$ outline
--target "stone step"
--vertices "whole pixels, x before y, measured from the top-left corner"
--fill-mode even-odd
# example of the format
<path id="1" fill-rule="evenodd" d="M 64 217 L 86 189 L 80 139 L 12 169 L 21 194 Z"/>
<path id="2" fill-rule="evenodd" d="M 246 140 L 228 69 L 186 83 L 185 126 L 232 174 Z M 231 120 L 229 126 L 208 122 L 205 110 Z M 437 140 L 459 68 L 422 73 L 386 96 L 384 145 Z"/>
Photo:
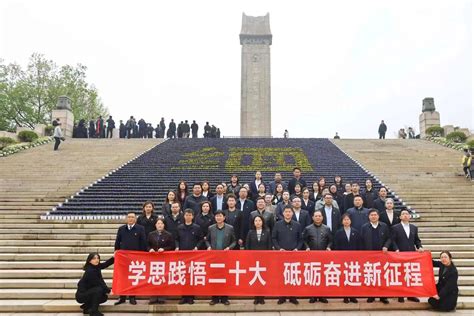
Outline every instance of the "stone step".
<path id="1" fill-rule="evenodd" d="M 311 312 L 324 311 L 378 311 L 376 310 L 397 312 L 402 315 L 402 310 L 410 311 L 430 309 L 424 298 L 421 303 L 415 303 L 411 302 L 399 303 L 394 299 L 389 299 L 390 303 L 386 305 L 380 302 L 366 303 L 365 300 L 360 299 L 358 304 L 343 304 L 340 299 L 329 299 L 329 304 L 309 304 L 307 299 L 300 299 L 300 304 L 296 306 L 288 303 L 281 305 L 276 305 L 276 299 L 266 298 L 266 305 L 253 305 L 253 298 L 251 299 L 231 299 L 231 304 L 227 306 L 220 304 L 213 306 L 209 306 L 208 300 L 196 300 L 195 305 L 177 305 L 177 300 L 168 300 L 166 304 L 162 305 L 148 305 L 148 300 L 138 299 L 138 305 L 123 304 L 118 306 L 113 306 L 114 300 L 110 300 L 101 306 L 100 310 L 105 313 L 192 313 L 203 313 L 212 314 L 222 312 L 230 313 L 277 312 L 285 312 L 296 313 L 299 311 L 307 311 Z M 28 312 L 69 313 L 73 312 L 77 313 L 81 312 L 79 305 L 75 300 L 51 299 L 20 300 L 6 299 L 0 301 L 0 312 L 12 312 L 21 313 Z M 457 309 L 470 309 L 474 308 L 474 298 L 470 297 L 460 297 L 458 301 Z M 266 313 L 272 316 L 275 314 Z"/>
<path id="2" fill-rule="evenodd" d="M 69 234 L 0 234 L 0 240 L 10 240 L 10 239 L 18 241 L 21 240 L 115 240 L 116 234 L 91 235 Z"/>
<path id="3" fill-rule="evenodd" d="M 105 247 L 109 246 L 110 247 L 114 246 L 115 242 L 114 240 L 79 240 L 72 242 L 69 240 L 0 240 L 0 247 L 7 246 L 28 246 L 32 247 L 41 246 L 48 246 L 55 247 L 59 246 L 80 247 Z"/>

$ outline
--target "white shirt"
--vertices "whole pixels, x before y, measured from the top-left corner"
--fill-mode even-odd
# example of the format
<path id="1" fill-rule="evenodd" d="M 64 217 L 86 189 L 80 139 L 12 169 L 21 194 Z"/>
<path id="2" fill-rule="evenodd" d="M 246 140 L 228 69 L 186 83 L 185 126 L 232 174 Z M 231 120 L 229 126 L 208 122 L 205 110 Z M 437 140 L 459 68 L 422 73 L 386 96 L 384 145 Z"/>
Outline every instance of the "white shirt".
<path id="1" fill-rule="evenodd" d="M 54 130 L 54 135 L 52 136 L 56 137 L 60 137 L 59 138 L 63 137 L 62 131 L 60 126 L 58 126 L 60 125 L 56 126 Z"/>
<path id="2" fill-rule="evenodd" d="M 326 224 L 332 232 L 332 206 L 329 206 L 329 207 L 325 205 L 325 208 L 324 206 L 326 216 L 327 224 Z"/>
<path id="3" fill-rule="evenodd" d="M 222 210 L 223 209 L 222 204 L 223 206 L 223 196 L 216 195 L 216 202 L 217 208 L 218 210 Z"/>
<path id="4" fill-rule="evenodd" d="M 371 222 L 370 223 L 375 230 L 377 228 L 379 223 L 378 222 L 375 224 Z"/>
<path id="5" fill-rule="evenodd" d="M 133 225 L 126 225 L 128 226 L 128 230 L 130 230 L 135 226 Z"/>
<path id="6" fill-rule="evenodd" d="M 394 215 L 394 214 L 393 210 L 386 210 L 387 215 L 390 223 L 393 223 Z"/>
<path id="7" fill-rule="evenodd" d="M 403 222 L 401 223 L 403 228 L 404 229 L 407 236 L 408 239 L 410 235 L 410 228 L 409 223 L 405 224 Z"/>
<path id="8" fill-rule="evenodd" d="M 241 209 L 239 210 L 243 211 L 244 205 L 244 204 L 246 200 L 239 199 L 241 207 Z"/>
<path id="9" fill-rule="evenodd" d="M 260 180 L 255 180 L 255 185 L 257 189 L 258 192 L 258 186 L 263 182 Z"/>
<path id="10" fill-rule="evenodd" d="M 300 210 L 294 210 L 295 218 L 296 216 L 297 221 L 299 221 L 300 214 Z"/>
<path id="11" fill-rule="evenodd" d="M 350 236 L 351 230 L 349 227 L 348 229 L 344 228 L 345 234 L 346 232 L 346 236 L 348 240 L 349 242 L 350 240 Z"/>

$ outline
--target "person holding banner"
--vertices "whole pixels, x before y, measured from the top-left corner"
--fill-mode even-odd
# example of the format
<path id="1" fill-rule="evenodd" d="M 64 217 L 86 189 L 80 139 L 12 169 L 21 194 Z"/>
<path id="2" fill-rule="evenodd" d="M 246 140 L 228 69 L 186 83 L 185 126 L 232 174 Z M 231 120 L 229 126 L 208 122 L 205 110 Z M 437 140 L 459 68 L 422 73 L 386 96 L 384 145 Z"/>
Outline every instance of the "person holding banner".
<path id="1" fill-rule="evenodd" d="M 297 251 L 301 249 L 303 245 L 303 241 L 301 235 L 301 225 L 296 221 L 292 220 L 293 214 L 293 209 L 290 205 L 286 205 L 283 210 L 283 220 L 277 221 L 272 232 L 272 239 L 273 245 L 275 250 L 284 251 L 284 250 L 291 251 Z M 288 297 L 289 301 L 297 306 L 299 303 L 296 297 Z M 280 297 L 276 303 L 280 305 L 286 302 L 287 297 Z"/>
<path id="2" fill-rule="evenodd" d="M 156 226 L 156 230 L 150 233 L 147 240 L 148 242 L 149 252 L 157 252 L 170 251 L 175 249 L 175 242 L 174 238 L 170 232 L 166 231 L 166 225 L 164 219 L 158 218 L 155 225 Z M 149 305 L 158 304 L 164 304 L 165 300 L 161 297 L 151 297 L 149 301 Z"/>
<path id="3" fill-rule="evenodd" d="M 217 210 L 215 213 L 215 218 L 216 224 L 214 224 L 209 227 L 207 236 L 205 241 L 208 248 L 208 250 L 229 250 L 234 248 L 236 244 L 236 240 L 233 227 L 230 225 L 225 223 L 225 216 L 223 211 Z M 227 296 L 213 296 L 211 301 L 209 303 L 210 305 L 214 305 L 220 302 L 225 305 L 229 305 L 230 303 Z"/>
<path id="4" fill-rule="evenodd" d="M 333 247 L 334 250 L 348 250 L 346 251 L 360 250 L 362 249 L 360 233 L 355 229 L 351 227 L 351 219 L 348 213 L 344 213 L 342 216 L 342 223 L 343 227 L 338 230 L 335 235 Z M 358 303 L 357 299 L 353 297 L 346 297 L 342 300 L 346 305 L 350 302 L 354 303 Z"/>
<path id="5" fill-rule="evenodd" d="M 361 233 L 363 245 L 363 250 L 381 250 L 385 253 L 387 252 L 391 244 L 391 240 L 390 233 L 388 226 L 384 223 L 379 221 L 379 210 L 372 208 L 369 212 L 369 223 L 364 224 L 361 229 Z M 385 304 L 389 304 L 388 298 L 384 297 L 379 300 Z M 375 300 L 374 296 L 367 299 L 367 303 L 373 303 Z"/>
<path id="6" fill-rule="evenodd" d="M 127 224 L 119 227 L 115 243 L 115 250 L 128 250 L 143 251 L 147 251 L 147 247 L 145 231 L 144 227 L 136 223 L 137 220 L 135 212 L 131 211 L 127 213 Z M 113 304 L 118 305 L 125 303 L 126 300 L 126 296 L 120 296 L 119 300 Z M 130 304 L 135 305 L 137 304 L 135 296 L 129 296 Z"/>
<path id="7" fill-rule="evenodd" d="M 108 297 L 107 296 L 110 292 L 110 287 L 109 289 L 102 277 L 101 270 L 111 266 L 114 262 L 114 256 L 102 263 L 100 263 L 100 255 L 97 253 L 90 253 L 83 268 L 84 272 L 83 276 L 79 281 L 77 291 L 75 295 L 77 302 L 82 304 L 81 308 L 85 314 L 89 314 L 95 316 L 102 316 L 103 314 L 98 311 L 99 305 L 106 302 Z"/>
<path id="8" fill-rule="evenodd" d="M 323 224 L 323 214 L 321 210 L 316 210 L 313 215 L 313 223 L 305 228 L 304 229 L 302 234 L 302 238 L 307 251 L 312 250 L 326 250 L 331 251 L 332 243 L 332 235 L 331 231 L 327 225 Z M 323 303 L 328 303 L 328 299 L 321 297 L 313 297 L 309 299 L 309 303 L 314 303 L 318 301 L 318 300 Z"/>
<path id="9" fill-rule="evenodd" d="M 436 310 L 443 311 L 450 311 L 455 310 L 457 304 L 458 292 L 458 271 L 452 260 L 452 254 L 448 251 L 442 251 L 440 255 L 440 261 L 433 260 L 433 266 L 439 268 L 439 278 L 436 287 L 439 294 L 428 299 L 428 303 Z"/>
<path id="10" fill-rule="evenodd" d="M 198 224 L 194 223 L 193 224 L 194 212 L 192 209 L 184 209 L 184 223 L 178 226 L 178 230 L 176 242 L 176 250 L 198 250 L 203 242 L 203 233 L 201 228 Z M 194 296 L 183 296 L 179 302 L 180 305 L 187 304 L 194 305 Z M 207 232 L 207 226 L 206 229 Z"/>
<path id="11" fill-rule="evenodd" d="M 403 208 L 400 213 L 400 218 L 401 222 L 392 226 L 392 248 L 397 252 L 417 251 L 422 252 L 424 251 L 422 247 L 421 241 L 418 235 L 418 228 L 414 225 L 409 223 L 410 218 L 410 214 L 406 208 Z M 407 300 L 415 302 L 421 302 L 417 297 L 408 297 Z M 403 303 L 405 298 L 399 297 L 397 302 Z M 388 201 L 391 199 L 387 199 L 387 203 Z"/>
<path id="12" fill-rule="evenodd" d="M 253 221 L 249 232 L 246 238 L 246 250 L 272 250 L 272 242 L 270 230 L 266 226 L 265 220 L 262 214 L 258 214 L 253 217 Z M 265 304 L 264 297 L 262 296 L 260 297 L 255 297 L 254 302 L 255 305 L 260 304 Z"/>

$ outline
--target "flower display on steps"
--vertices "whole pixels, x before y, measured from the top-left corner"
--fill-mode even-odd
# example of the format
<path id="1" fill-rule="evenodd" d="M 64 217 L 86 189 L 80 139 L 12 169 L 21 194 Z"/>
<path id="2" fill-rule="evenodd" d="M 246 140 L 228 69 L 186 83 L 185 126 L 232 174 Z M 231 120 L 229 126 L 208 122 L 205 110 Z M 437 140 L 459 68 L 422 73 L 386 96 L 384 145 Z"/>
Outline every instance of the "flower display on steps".
<path id="1" fill-rule="evenodd" d="M 27 149 L 43 145 L 52 141 L 53 141 L 53 137 L 43 137 L 29 143 L 21 143 L 8 146 L 1 150 L 0 151 L 0 157 L 5 157 Z"/>

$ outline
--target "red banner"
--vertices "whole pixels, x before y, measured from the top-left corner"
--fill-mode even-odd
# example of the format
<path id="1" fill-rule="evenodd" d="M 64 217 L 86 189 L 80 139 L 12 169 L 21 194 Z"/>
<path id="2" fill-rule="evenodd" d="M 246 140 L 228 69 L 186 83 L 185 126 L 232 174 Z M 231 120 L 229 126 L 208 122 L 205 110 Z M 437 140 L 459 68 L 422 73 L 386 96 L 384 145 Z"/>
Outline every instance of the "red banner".
<path id="1" fill-rule="evenodd" d="M 250 296 L 276 296 L 367 297 L 428 297 L 437 295 L 430 253 L 404 252 L 397 253 L 391 252 L 385 254 L 380 251 L 242 251 L 172 251 L 159 253 L 155 252 L 118 251 L 115 255 L 113 282 L 113 293 L 117 295 L 155 295 Z"/>

